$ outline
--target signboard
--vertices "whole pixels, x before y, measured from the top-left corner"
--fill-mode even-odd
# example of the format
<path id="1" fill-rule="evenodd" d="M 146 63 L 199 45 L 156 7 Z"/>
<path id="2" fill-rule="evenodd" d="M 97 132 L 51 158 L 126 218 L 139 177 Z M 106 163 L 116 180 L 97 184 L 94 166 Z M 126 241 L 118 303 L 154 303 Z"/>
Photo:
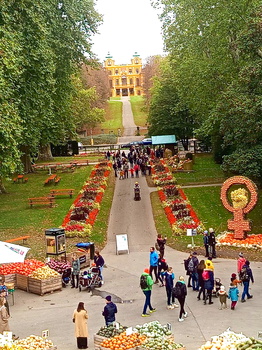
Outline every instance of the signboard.
<path id="1" fill-rule="evenodd" d="M 192 236 L 192 229 L 187 229 L 187 236 Z"/>
<path id="2" fill-rule="evenodd" d="M 127 235 L 128 234 L 118 234 L 120 235 L 116 235 L 116 253 L 118 256 L 119 252 L 127 252 L 129 254 L 128 240 Z"/>
<path id="3" fill-rule="evenodd" d="M 49 337 L 49 330 L 43 330 L 42 333 L 42 338 L 46 338 Z"/>

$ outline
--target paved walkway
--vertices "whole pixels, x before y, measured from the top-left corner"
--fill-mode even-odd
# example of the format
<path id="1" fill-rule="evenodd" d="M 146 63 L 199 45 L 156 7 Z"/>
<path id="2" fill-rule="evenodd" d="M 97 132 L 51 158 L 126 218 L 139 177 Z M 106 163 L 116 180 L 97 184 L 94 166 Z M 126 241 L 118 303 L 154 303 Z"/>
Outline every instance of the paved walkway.
<path id="1" fill-rule="evenodd" d="M 137 202 L 133 201 L 133 187 L 135 179 L 117 180 L 110 216 L 107 238 L 107 243 L 102 253 L 107 265 L 103 272 L 105 283 L 93 296 L 84 290 L 80 293 L 75 289 L 68 287 L 61 291 L 42 297 L 18 290 L 15 293 L 15 305 L 11 307 L 12 318 L 10 324 L 12 330 L 21 337 L 25 337 L 31 334 L 41 335 L 42 330 L 49 329 L 50 337 L 60 350 L 76 350 L 76 342 L 74 336 L 74 325 L 72 321 L 72 314 L 79 301 L 84 301 L 89 314 L 88 324 L 90 337 L 89 348 L 94 350 L 93 336 L 105 322 L 101 314 L 105 303 L 100 295 L 113 294 L 118 302 L 122 299 L 123 303 L 117 303 L 118 309 L 117 319 L 122 325 L 133 326 L 157 319 L 163 324 L 170 323 L 177 342 L 182 342 L 188 350 L 195 350 L 213 335 L 218 335 L 229 327 L 236 332 L 243 332 L 247 335 L 257 337 L 258 332 L 262 330 L 261 318 L 262 300 L 260 296 L 262 281 L 261 271 L 262 263 L 252 262 L 251 266 L 255 277 L 255 284 L 251 286 L 251 292 L 255 297 L 245 303 L 238 303 L 235 311 L 228 309 L 218 311 L 219 303 L 218 299 L 214 299 L 214 305 L 203 305 L 202 301 L 197 301 L 197 294 L 189 288 L 186 303 L 186 308 L 188 315 L 184 322 L 178 323 L 178 309 L 166 310 L 166 300 L 165 289 L 154 284 L 152 294 L 152 304 L 158 310 L 147 318 L 142 318 L 141 314 L 144 301 L 144 296 L 139 286 L 139 278 L 145 267 L 149 266 L 149 248 L 154 245 L 156 234 L 150 200 L 150 191 L 144 178 L 138 178 L 141 188 L 141 201 Z M 230 275 L 236 271 L 236 260 L 214 259 L 215 276 L 220 278 L 228 290 Z M 187 258 L 187 254 L 167 247 L 165 256 L 169 265 L 173 266 L 176 278 L 180 275 L 185 275 L 183 260 Z M 126 233 L 128 237 L 130 254 L 116 255 L 115 234 Z M 239 253 L 236 249 L 236 258 Z M 200 255 L 198 259 L 204 259 Z"/>

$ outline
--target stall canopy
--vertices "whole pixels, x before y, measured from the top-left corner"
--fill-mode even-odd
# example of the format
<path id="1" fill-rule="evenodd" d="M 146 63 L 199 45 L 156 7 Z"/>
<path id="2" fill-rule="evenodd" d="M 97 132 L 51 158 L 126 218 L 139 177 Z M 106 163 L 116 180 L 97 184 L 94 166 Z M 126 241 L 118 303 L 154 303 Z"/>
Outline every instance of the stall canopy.
<path id="1" fill-rule="evenodd" d="M 1 241 L 0 242 L 0 264 L 4 263 L 23 262 L 27 253 L 30 248 L 25 247 Z"/>
<path id="2" fill-rule="evenodd" d="M 176 143 L 176 139 L 175 135 L 162 135 L 158 136 L 152 136 L 152 145 L 163 145 L 172 144 Z"/>

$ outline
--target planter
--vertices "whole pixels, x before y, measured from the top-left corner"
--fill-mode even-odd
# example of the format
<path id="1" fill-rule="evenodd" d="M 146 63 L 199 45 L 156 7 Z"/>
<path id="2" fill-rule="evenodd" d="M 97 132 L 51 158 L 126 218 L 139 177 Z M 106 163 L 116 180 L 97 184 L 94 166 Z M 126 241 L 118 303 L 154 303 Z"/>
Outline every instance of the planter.
<path id="1" fill-rule="evenodd" d="M 62 280 L 61 276 L 56 276 L 58 277 L 53 277 L 46 279 L 41 280 L 30 277 L 28 279 L 28 291 L 35 294 L 42 295 L 46 294 L 47 293 L 51 293 L 57 290 L 62 290 Z"/>
<path id="2" fill-rule="evenodd" d="M 28 279 L 29 277 L 25 275 L 17 274 L 16 275 L 16 286 L 17 288 L 28 292 Z"/>

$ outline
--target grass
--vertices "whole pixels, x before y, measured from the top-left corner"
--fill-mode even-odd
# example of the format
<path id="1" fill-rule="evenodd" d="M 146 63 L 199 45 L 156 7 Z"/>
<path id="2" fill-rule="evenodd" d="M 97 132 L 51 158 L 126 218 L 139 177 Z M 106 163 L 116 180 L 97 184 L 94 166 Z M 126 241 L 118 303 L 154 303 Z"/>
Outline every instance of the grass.
<path id="1" fill-rule="evenodd" d="M 223 183 L 226 178 L 223 172 L 220 167 L 220 165 L 215 163 L 211 154 L 196 154 L 193 167 L 194 172 L 190 172 L 184 173 L 180 172 L 174 173 L 174 177 L 177 179 L 179 185 L 205 184 L 210 184 Z"/>
<path id="2" fill-rule="evenodd" d="M 106 109 L 105 120 L 100 126 L 101 130 L 104 130 L 105 133 L 109 133 L 113 130 L 117 135 L 118 129 L 123 129 L 122 122 L 122 103 L 118 101 L 110 100 L 108 104 Z"/>
<path id="3" fill-rule="evenodd" d="M 47 229 L 60 226 L 64 218 L 75 198 L 90 174 L 92 167 L 88 166 L 84 166 L 76 169 L 74 173 L 59 173 L 62 179 L 55 187 L 56 189 L 63 188 L 75 188 L 75 193 L 73 197 L 65 196 L 59 196 L 56 200 L 56 206 L 52 208 L 43 205 L 37 205 L 31 209 L 28 204 L 28 198 L 46 196 L 54 186 L 50 185 L 44 186 L 44 181 L 48 176 L 46 172 L 41 172 L 33 174 L 27 174 L 28 179 L 28 183 L 14 184 L 9 182 L 5 183 L 8 194 L 2 194 L 0 197 L 0 216 L 1 214 L 0 228 L 1 240 L 5 240 L 25 235 L 31 236 L 28 241 L 30 249 L 28 257 L 32 256 L 43 260 L 45 257 L 45 238 L 44 231 Z"/>
<path id="4" fill-rule="evenodd" d="M 134 121 L 137 126 L 144 127 L 146 126 L 147 118 L 148 117 L 147 113 L 143 110 L 144 104 L 144 100 L 142 96 L 131 96 L 130 99 L 130 101 L 134 118 Z"/>

